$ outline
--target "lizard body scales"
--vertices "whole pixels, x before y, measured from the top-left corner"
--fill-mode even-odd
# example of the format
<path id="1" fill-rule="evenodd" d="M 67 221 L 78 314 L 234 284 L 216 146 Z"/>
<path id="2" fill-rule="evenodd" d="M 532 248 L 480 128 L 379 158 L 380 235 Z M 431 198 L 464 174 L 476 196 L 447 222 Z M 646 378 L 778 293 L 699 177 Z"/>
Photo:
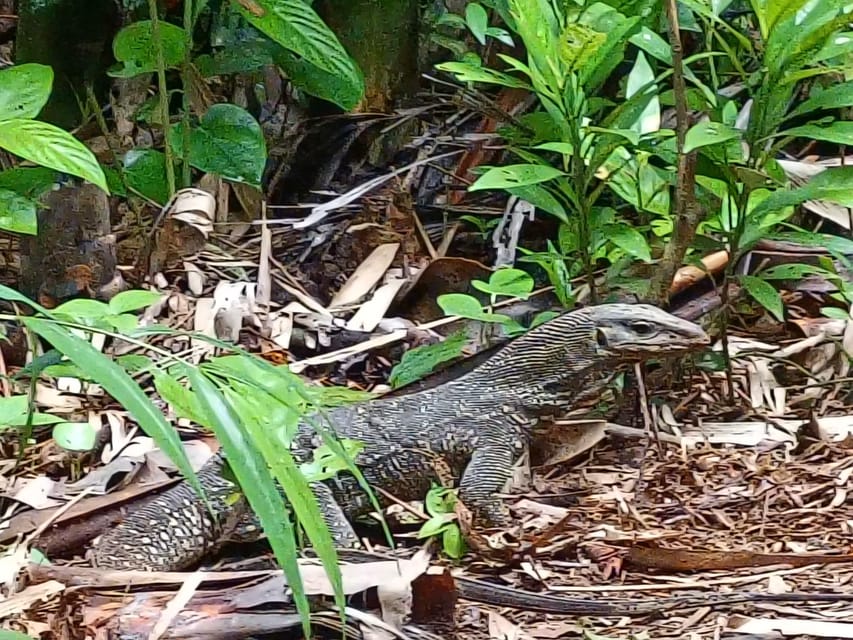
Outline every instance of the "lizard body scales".
<path id="1" fill-rule="evenodd" d="M 462 502 L 471 510 L 476 524 L 494 526 L 505 522 L 505 507 L 496 495 L 503 488 L 541 412 L 570 405 L 573 398 L 587 389 L 596 374 L 611 372 L 631 362 L 692 350 L 707 344 L 710 339 L 700 327 L 649 305 L 605 304 L 566 313 L 518 337 L 481 365 L 451 382 L 415 393 L 337 408 L 327 413 L 336 437 L 361 441 L 364 447 L 355 460 L 370 486 L 381 488 L 403 500 L 423 499 L 437 477 L 435 457 L 456 477 Z M 234 485 L 220 475 L 224 457 L 217 453 L 198 474 L 217 519 L 213 519 L 196 492 L 185 481 L 132 512 L 118 526 L 107 532 L 93 548 L 91 558 L 96 566 L 118 569 L 177 570 L 191 566 L 237 531 L 240 519 L 250 515 L 244 500 L 233 502 Z M 337 545 L 350 546 L 358 541 L 348 521 L 373 509 L 354 477 L 342 472 L 334 479 L 311 485 Z M 299 427 L 292 451 L 297 462 L 308 460 L 322 439 L 306 424 Z"/>

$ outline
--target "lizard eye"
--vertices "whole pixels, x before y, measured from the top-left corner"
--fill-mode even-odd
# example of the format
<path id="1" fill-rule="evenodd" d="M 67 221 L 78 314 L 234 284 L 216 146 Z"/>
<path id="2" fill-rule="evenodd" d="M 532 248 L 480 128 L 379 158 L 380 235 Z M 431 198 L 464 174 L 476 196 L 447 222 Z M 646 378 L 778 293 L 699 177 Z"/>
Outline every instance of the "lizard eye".
<path id="1" fill-rule="evenodd" d="M 653 324 L 645 321 L 633 321 L 630 326 L 631 330 L 640 336 L 647 336 L 653 334 L 655 329 Z"/>

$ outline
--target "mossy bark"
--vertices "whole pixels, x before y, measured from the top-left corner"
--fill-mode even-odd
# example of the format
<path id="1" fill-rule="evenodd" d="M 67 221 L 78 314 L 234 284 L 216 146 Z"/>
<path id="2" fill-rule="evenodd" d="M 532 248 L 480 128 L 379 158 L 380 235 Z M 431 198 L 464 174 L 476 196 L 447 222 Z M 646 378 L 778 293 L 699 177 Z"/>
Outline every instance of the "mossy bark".
<path id="1" fill-rule="evenodd" d="M 109 81 L 105 72 L 112 59 L 111 48 L 113 34 L 118 28 L 120 18 L 115 0 L 20 0 L 15 56 L 17 64 L 35 62 L 51 66 L 54 72 L 53 92 L 39 118 L 64 128 L 73 128 L 81 123 L 81 104 L 85 104 L 86 95 L 85 84 L 90 81 L 98 93 L 107 90 Z"/>
<path id="2" fill-rule="evenodd" d="M 319 0 L 315 7 L 362 69 L 366 82 L 365 98 L 358 111 L 389 112 L 404 99 L 414 94 L 419 84 L 418 56 L 420 39 L 419 24 L 419 0 Z"/>

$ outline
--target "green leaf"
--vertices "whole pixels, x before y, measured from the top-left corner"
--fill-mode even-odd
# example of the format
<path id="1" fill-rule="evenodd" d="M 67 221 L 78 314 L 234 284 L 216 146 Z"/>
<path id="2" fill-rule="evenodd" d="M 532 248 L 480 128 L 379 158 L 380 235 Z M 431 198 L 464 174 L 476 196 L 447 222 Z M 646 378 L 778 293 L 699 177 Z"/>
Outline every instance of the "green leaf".
<path id="1" fill-rule="evenodd" d="M 138 328 L 139 320 L 135 315 L 128 313 L 123 314 L 111 314 L 103 317 L 103 322 L 112 327 L 119 333 L 127 335 L 132 333 Z"/>
<path id="2" fill-rule="evenodd" d="M 836 83 L 825 89 L 812 88 L 810 97 L 805 101 L 800 104 L 786 116 L 786 119 L 791 119 L 821 109 L 831 110 L 853 105 L 853 80 L 845 82 Z"/>
<path id="3" fill-rule="evenodd" d="M 423 524 L 417 533 L 417 537 L 420 539 L 438 535 L 454 521 L 456 517 L 454 513 L 443 513 L 432 517 Z"/>
<path id="4" fill-rule="evenodd" d="M 0 630 L 0 640 L 35 640 L 34 638 L 23 633 L 15 631 L 5 630 Z"/>
<path id="5" fill-rule="evenodd" d="M 36 199 L 51 190 L 58 179 L 57 171 L 43 167 L 14 167 L 0 172 L 0 189 L 7 189 L 25 197 Z"/>
<path id="6" fill-rule="evenodd" d="M 54 313 L 59 314 L 66 314 L 76 319 L 89 318 L 100 318 L 109 312 L 109 307 L 106 303 L 92 299 L 76 298 L 63 303 L 54 309 Z"/>
<path id="7" fill-rule="evenodd" d="M 564 223 L 568 221 L 568 214 L 563 206 L 551 193 L 547 187 L 541 184 L 525 185 L 526 186 L 506 188 L 507 192 L 525 201 L 539 209 L 554 216 L 560 221 Z"/>
<path id="8" fill-rule="evenodd" d="M 121 292 L 112 298 L 109 302 L 109 309 L 111 313 L 118 314 L 134 311 L 138 309 L 145 308 L 158 302 L 163 298 L 163 294 L 146 290 L 130 290 Z"/>
<path id="9" fill-rule="evenodd" d="M 465 18 L 468 27 L 476 39 L 481 45 L 485 45 L 485 37 L 488 26 L 488 16 L 486 11 L 483 6 L 475 2 L 469 2 L 465 9 Z"/>
<path id="10" fill-rule="evenodd" d="M 471 285 L 479 290 L 492 295 L 501 295 L 509 297 L 513 297 L 526 298 L 534 288 L 534 282 L 532 277 L 526 272 L 518 269 L 508 268 L 502 268 L 492 273 L 488 283 L 477 280 L 472 281 Z"/>
<path id="11" fill-rule="evenodd" d="M 787 207 L 798 205 L 809 200 L 828 200 L 844 206 L 853 207 L 853 166 L 828 168 L 812 178 L 804 186 L 793 189 L 783 189 L 775 191 L 754 208 L 750 215 L 751 219 L 760 219 L 768 213 L 781 210 Z"/>
<path id="12" fill-rule="evenodd" d="M 91 151 L 75 138 L 65 131 L 53 125 L 37 121 L 24 119 L 0 120 L 0 147 L 14 154 L 43 166 L 80 177 L 94 184 L 109 193 L 103 171 Z"/>
<path id="13" fill-rule="evenodd" d="M 474 184 L 469 187 L 469 191 L 474 191 L 486 189 L 499 189 L 512 188 L 545 182 L 566 175 L 561 171 L 551 166 L 538 164 L 515 164 L 490 169 L 477 179 Z"/>
<path id="14" fill-rule="evenodd" d="M 630 42 L 655 58 L 668 65 L 672 65 L 672 54 L 670 44 L 659 35 L 647 27 L 643 25 L 639 32 L 632 35 L 629 39 Z"/>
<path id="15" fill-rule="evenodd" d="M 822 307 L 820 310 L 823 315 L 828 318 L 842 320 L 850 320 L 851 316 L 850 312 L 836 307 Z"/>
<path id="16" fill-rule="evenodd" d="M 734 128 L 718 122 L 700 122 L 689 129 L 685 137 L 684 152 L 687 153 L 699 148 L 741 138 L 741 132 Z"/>
<path id="17" fill-rule="evenodd" d="M 170 197 L 169 189 L 166 177 L 166 168 L 165 153 L 152 149 L 132 149 L 125 154 L 122 162 L 126 180 L 128 185 L 146 197 L 161 205 L 165 205 Z"/>
<path id="18" fill-rule="evenodd" d="M 88 374 L 121 404 L 175 464 L 190 484 L 200 495 L 204 493 L 194 473 L 176 432 L 166 420 L 158 407 L 153 404 L 138 385 L 123 369 L 97 350 L 89 343 L 52 322 L 38 318 L 26 317 L 20 320 L 41 336 Z"/>
<path id="19" fill-rule="evenodd" d="M 527 82 L 518 79 L 506 73 L 465 62 L 448 62 L 435 65 L 438 70 L 444 71 L 454 74 L 459 81 L 464 82 L 480 82 L 502 86 L 531 90 L 533 89 Z"/>
<path id="20" fill-rule="evenodd" d="M 203 171 L 216 174 L 233 181 L 259 186 L 266 161 L 266 146 L 260 125 L 247 111 L 233 104 L 216 104 L 209 109 L 198 126 L 190 130 L 190 164 Z M 179 123 L 171 129 L 170 143 L 176 154 L 180 156 L 182 148 L 183 125 Z"/>
<path id="21" fill-rule="evenodd" d="M 114 39 L 113 44 L 114 57 L 123 66 L 109 70 L 108 75 L 115 77 L 129 78 L 140 74 L 155 72 L 158 68 L 158 50 L 153 35 L 153 26 L 151 20 L 143 20 L 132 23 L 121 29 Z M 186 33 L 182 28 L 161 20 L 158 25 L 163 54 L 164 65 L 166 69 L 176 67 L 182 63 L 186 54 Z"/>
<path id="22" fill-rule="evenodd" d="M 61 447 L 69 451 L 75 451 L 79 452 L 90 451 L 94 449 L 97 442 L 98 432 L 89 422 L 60 422 L 54 425 L 52 432 L 52 436 L 55 442 Z"/>
<path id="23" fill-rule="evenodd" d="M 741 275 L 738 279 L 748 294 L 766 309 L 779 321 L 784 321 L 784 312 L 782 300 L 778 291 L 764 279 L 759 277 L 746 275 Z"/>
<path id="24" fill-rule="evenodd" d="M 846 255 L 853 255 L 853 240 L 836 235 L 827 233 L 819 233 L 800 230 L 802 231 L 780 232 L 775 233 L 771 236 L 777 240 L 826 249 L 828 251 Z"/>
<path id="25" fill-rule="evenodd" d="M 467 336 L 464 331 L 459 331 L 452 334 L 442 341 L 434 344 L 424 345 L 407 350 L 400 361 L 391 371 L 389 378 L 389 383 L 395 390 L 422 378 L 430 373 L 440 364 L 454 359 L 460 356 L 467 340 Z"/>
<path id="26" fill-rule="evenodd" d="M 651 262 L 651 257 L 650 248 L 646 240 L 640 232 L 630 226 L 618 224 L 609 226 L 606 232 L 607 238 L 617 246 L 633 257 L 638 258 L 647 262 Z"/>
<path id="27" fill-rule="evenodd" d="M 637 94 L 654 82 L 655 75 L 644 54 L 639 52 L 632 68 L 628 75 L 626 86 L 626 97 L 629 98 Z M 642 134 L 657 132 L 660 128 L 660 104 L 658 96 L 654 96 L 647 103 L 637 119 L 629 128 Z"/>
<path id="28" fill-rule="evenodd" d="M 213 427 L 241 489 L 257 515 L 288 581 L 288 585 L 292 590 L 298 612 L 308 626 L 309 607 L 297 562 L 297 550 L 294 530 L 286 515 L 286 505 L 273 480 L 264 458 L 245 436 L 244 430 L 232 406 L 217 388 L 196 369 L 191 367 L 186 372 L 207 416 L 207 420 Z"/>
<path id="29" fill-rule="evenodd" d="M 465 553 L 465 546 L 464 539 L 461 533 L 459 526 L 454 523 L 444 529 L 442 533 L 442 544 L 444 552 L 451 558 L 458 559 L 462 557 Z"/>
<path id="30" fill-rule="evenodd" d="M 345 79 L 359 88 L 358 94 L 363 95 L 364 89 L 362 75 L 356 64 L 348 54 L 336 36 L 308 3 L 301 0 L 253 0 L 252 4 L 257 10 L 250 11 L 241 3 L 236 0 L 232 0 L 232 4 L 248 22 L 265 35 L 286 49 L 292 51 L 308 63 L 336 77 Z"/>
<path id="31" fill-rule="evenodd" d="M 814 124 L 809 124 L 779 132 L 774 137 L 788 136 L 797 137 L 803 137 L 845 145 L 853 145 L 853 122 L 836 121 L 826 126 L 821 126 Z"/>
<path id="32" fill-rule="evenodd" d="M 355 75 L 342 76 L 330 72 L 307 61 L 284 49 L 279 49 L 275 57 L 276 61 L 294 85 L 309 94 L 336 104 L 345 110 L 352 110 L 359 104 L 364 95 L 364 82 L 361 70 L 355 67 Z"/>
<path id="33" fill-rule="evenodd" d="M 838 278 L 837 274 L 823 268 L 812 265 L 800 263 L 790 263 L 788 264 L 783 264 L 768 268 L 761 272 L 762 278 L 766 280 L 796 280 L 815 275 L 823 276 L 829 279 Z"/>
<path id="34" fill-rule="evenodd" d="M 7 189 L 0 188 L 0 228 L 9 232 L 33 235 L 37 235 L 37 213 L 38 203 L 34 200 Z"/>
<path id="35" fill-rule="evenodd" d="M 484 322 L 493 322 L 506 323 L 512 319 L 502 314 L 493 314 L 484 312 L 480 303 L 475 297 L 464 294 L 453 293 L 438 296 L 437 302 L 446 315 L 454 315 Z"/>
<path id="36" fill-rule="evenodd" d="M 26 63 L 0 70 L 0 120 L 19 118 L 31 119 L 36 117 L 44 106 L 50 96 L 54 74 L 51 67 L 44 65 L 32 63 Z"/>

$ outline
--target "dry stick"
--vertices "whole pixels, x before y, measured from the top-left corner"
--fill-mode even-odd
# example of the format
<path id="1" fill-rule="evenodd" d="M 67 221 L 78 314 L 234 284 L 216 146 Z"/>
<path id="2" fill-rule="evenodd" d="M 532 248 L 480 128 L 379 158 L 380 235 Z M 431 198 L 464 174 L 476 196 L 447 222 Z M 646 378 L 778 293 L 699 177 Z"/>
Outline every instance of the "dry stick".
<path id="1" fill-rule="evenodd" d="M 685 138 L 689 127 L 689 119 L 683 63 L 683 51 L 681 42 L 676 0 L 667 0 L 665 4 L 667 13 L 669 38 L 672 50 L 673 64 L 673 89 L 676 112 L 677 173 L 676 190 L 674 196 L 674 208 L 675 218 L 672 238 L 665 247 L 663 255 L 651 283 L 650 295 L 662 305 L 667 301 L 675 273 L 682 263 L 688 247 L 692 242 L 701 217 L 701 210 L 695 199 L 695 176 L 696 152 L 684 153 Z"/>
<path id="2" fill-rule="evenodd" d="M 652 428 L 653 422 L 650 416 L 647 403 L 648 399 L 643 377 L 643 373 L 640 363 L 635 363 L 634 368 L 634 372 L 637 382 L 638 399 L 643 417 L 644 423 L 644 430 L 646 437 L 643 446 L 643 450 L 641 455 L 635 492 L 638 500 L 642 499 L 643 495 L 643 491 L 644 479 L 643 475 L 648 453 L 649 446 L 653 434 L 657 445 L 659 454 L 663 460 L 663 448 L 656 427 Z"/>

